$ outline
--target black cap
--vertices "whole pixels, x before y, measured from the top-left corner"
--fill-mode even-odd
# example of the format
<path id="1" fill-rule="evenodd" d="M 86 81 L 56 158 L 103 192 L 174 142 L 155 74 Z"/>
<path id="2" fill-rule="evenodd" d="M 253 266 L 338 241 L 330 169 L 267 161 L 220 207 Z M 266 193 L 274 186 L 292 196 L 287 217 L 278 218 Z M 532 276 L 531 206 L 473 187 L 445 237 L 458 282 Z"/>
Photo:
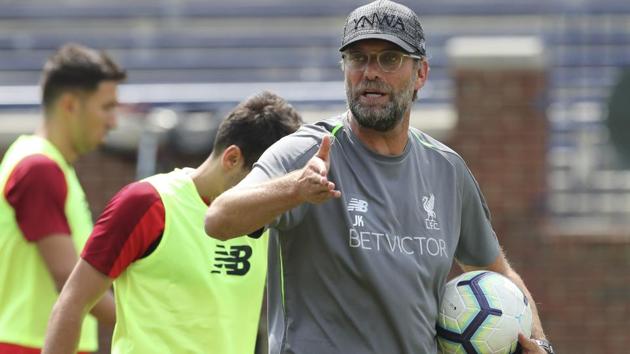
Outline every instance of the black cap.
<path id="1" fill-rule="evenodd" d="M 360 7 L 356 9 L 347 17 L 342 41 L 340 51 L 342 51 L 351 44 L 357 41 L 367 39 L 380 39 L 389 41 L 399 46 L 410 54 L 414 54 L 422 56 L 426 55 L 424 33 L 418 17 L 415 12 L 405 6 L 389 0 L 378 0 Z"/>

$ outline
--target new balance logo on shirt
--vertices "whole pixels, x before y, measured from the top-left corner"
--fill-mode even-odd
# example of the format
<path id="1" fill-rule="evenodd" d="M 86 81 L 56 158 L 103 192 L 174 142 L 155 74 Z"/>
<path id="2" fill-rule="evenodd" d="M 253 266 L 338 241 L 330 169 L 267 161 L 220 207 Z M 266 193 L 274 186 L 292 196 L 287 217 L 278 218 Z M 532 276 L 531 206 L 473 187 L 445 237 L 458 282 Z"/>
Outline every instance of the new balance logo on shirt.
<path id="1" fill-rule="evenodd" d="M 351 198 L 348 204 L 347 209 L 349 211 L 355 211 L 365 213 L 368 211 L 368 202 L 357 198 Z"/>
<path id="2" fill-rule="evenodd" d="M 228 275 L 236 275 L 241 276 L 246 275 L 251 266 L 249 260 L 252 254 L 252 248 L 247 245 L 237 245 L 229 246 L 221 244 L 218 244 L 216 249 L 212 273 L 215 274 L 219 274 L 224 273 Z"/>

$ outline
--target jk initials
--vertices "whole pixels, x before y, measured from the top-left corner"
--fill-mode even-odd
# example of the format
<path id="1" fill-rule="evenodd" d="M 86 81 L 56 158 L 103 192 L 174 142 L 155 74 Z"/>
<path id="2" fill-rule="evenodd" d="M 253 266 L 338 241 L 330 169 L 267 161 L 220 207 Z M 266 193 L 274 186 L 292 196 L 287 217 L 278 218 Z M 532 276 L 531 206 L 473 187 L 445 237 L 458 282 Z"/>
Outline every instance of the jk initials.
<path id="1" fill-rule="evenodd" d="M 352 226 L 364 226 L 363 217 L 363 215 L 355 215 L 355 219 Z"/>

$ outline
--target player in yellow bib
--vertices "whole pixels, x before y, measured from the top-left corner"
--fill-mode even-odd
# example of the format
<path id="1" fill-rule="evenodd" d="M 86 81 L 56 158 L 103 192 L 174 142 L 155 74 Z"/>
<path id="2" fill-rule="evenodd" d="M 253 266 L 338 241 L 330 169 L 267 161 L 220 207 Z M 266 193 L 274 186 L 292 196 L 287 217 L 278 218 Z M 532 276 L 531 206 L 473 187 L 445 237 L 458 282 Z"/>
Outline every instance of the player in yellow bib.
<path id="1" fill-rule="evenodd" d="M 299 114 L 280 97 L 264 91 L 237 106 L 220 125 L 211 155 L 196 169 L 177 169 L 169 173 L 156 175 L 126 186 L 112 199 L 99 219 L 66 286 L 53 310 L 43 353 L 75 353 L 82 318 L 113 282 L 115 291 L 117 321 L 112 342 L 112 353 L 191 353 L 250 354 L 254 352 L 267 266 L 267 235 L 257 238 L 244 236 L 225 242 L 209 238 L 204 234 L 203 223 L 206 208 L 219 194 L 238 183 L 251 169 L 258 157 L 275 141 L 297 130 L 301 123 Z"/>
<path id="2" fill-rule="evenodd" d="M 0 354 L 39 354 L 43 345 L 46 328 L 53 304 L 77 260 L 77 250 L 82 248 L 92 229 L 92 219 L 84 193 L 72 165 L 80 156 L 96 148 L 103 140 L 108 130 L 116 125 L 117 85 L 126 75 L 106 54 L 78 45 L 69 44 L 59 49 L 45 64 L 42 77 L 43 109 L 44 120 L 35 135 L 20 136 L 7 151 L 0 165 L 0 280 Z M 91 352 L 97 349 L 97 324 L 94 317 L 87 316 L 78 347 L 80 351 Z M 115 317 L 113 297 L 109 294 L 91 311 L 101 322 L 113 326 Z"/>

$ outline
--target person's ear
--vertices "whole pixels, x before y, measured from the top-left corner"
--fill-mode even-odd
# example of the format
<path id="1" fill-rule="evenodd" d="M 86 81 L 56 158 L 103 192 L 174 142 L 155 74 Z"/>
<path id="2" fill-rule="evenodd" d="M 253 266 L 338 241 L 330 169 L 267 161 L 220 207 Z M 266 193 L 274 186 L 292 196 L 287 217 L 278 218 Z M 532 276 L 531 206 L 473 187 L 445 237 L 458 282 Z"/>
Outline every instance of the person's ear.
<path id="1" fill-rule="evenodd" d="M 63 92 L 58 98 L 56 104 L 60 112 L 66 115 L 72 115 L 76 113 L 79 109 L 80 103 L 80 98 L 77 94 L 70 92 Z"/>
<path id="2" fill-rule="evenodd" d="M 417 77 L 414 87 L 416 91 L 423 87 L 425 83 L 428 78 L 429 70 L 429 65 L 427 60 L 428 59 L 422 58 L 418 66 Z"/>
<path id="3" fill-rule="evenodd" d="M 234 145 L 230 145 L 223 151 L 221 159 L 221 163 L 224 169 L 229 170 L 242 166 L 243 162 L 243 156 L 241 150 L 238 146 Z"/>

